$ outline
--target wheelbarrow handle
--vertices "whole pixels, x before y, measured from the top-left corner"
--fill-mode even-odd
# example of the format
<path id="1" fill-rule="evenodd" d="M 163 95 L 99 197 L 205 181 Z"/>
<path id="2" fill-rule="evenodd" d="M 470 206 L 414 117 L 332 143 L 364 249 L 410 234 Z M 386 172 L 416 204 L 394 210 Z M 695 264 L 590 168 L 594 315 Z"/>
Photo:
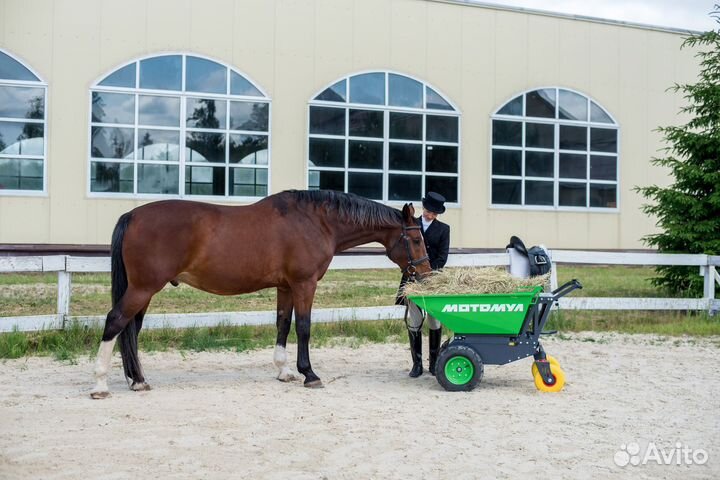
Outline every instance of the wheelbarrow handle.
<path id="1" fill-rule="evenodd" d="M 581 283 L 576 279 L 574 279 L 564 284 L 555 290 L 551 292 L 555 301 L 562 297 L 577 289 L 582 289 L 583 287 Z"/>

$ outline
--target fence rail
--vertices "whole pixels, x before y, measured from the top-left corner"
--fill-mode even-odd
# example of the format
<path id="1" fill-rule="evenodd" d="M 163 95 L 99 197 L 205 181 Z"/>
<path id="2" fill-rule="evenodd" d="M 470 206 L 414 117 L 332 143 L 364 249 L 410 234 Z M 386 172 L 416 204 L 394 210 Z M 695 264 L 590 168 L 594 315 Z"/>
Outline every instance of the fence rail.
<path id="1" fill-rule="evenodd" d="M 551 287 L 557 289 L 557 270 L 564 264 L 628 265 L 645 266 L 671 265 L 699 267 L 699 275 L 704 276 L 704 292 L 702 298 L 618 298 L 574 297 L 561 299 L 559 303 L 560 308 L 578 310 L 688 310 L 716 312 L 720 309 L 720 300 L 715 300 L 715 285 L 720 283 L 720 275 L 716 267 L 720 266 L 720 256 L 676 254 L 638 253 L 553 250 L 551 254 L 554 265 L 551 276 Z M 110 273 L 110 257 L 87 257 L 60 255 L 48 256 L 0 257 L 0 273 L 57 272 L 57 313 L 50 315 L 0 317 L 0 332 L 18 331 L 36 331 L 46 329 L 61 329 L 71 321 L 89 325 L 98 324 L 104 321 L 104 315 L 90 316 L 74 316 L 70 314 L 72 283 L 72 273 Z M 275 323 L 275 311 L 254 312 L 222 312 L 175 314 L 150 314 L 145 317 L 144 328 L 211 326 L 222 324 L 239 325 L 269 325 Z M 337 322 L 355 320 L 400 319 L 404 312 L 403 307 L 389 306 L 348 308 L 313 309 L 313 322 Z M 343 255 L 334 257 L 329 269 L 375 269 L 398 268 L 384 255 Z M 447 267 L 476 266 L 509 266 L 509 255 L 505 253 L 488 254 L 453 254 L 449 256 Z"/>

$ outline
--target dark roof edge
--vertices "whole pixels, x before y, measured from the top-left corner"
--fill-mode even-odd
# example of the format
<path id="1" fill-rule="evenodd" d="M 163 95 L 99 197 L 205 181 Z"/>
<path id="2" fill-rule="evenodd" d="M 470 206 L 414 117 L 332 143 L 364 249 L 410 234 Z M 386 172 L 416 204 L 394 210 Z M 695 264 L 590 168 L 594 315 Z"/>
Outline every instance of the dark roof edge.
<path id="1" fill-rule="evenodd" d="M 690 35 L 702 33 L 702 31 L 687 29 L 669 27 L 632 22 L 581 15 L 556 12 L 515 6 L 493 4 L 476 0 L 423 0 L 431 2 L 453 4 L 507 11 L 575 20 L 619 26 L 643 29 L 675 34 Z"/>

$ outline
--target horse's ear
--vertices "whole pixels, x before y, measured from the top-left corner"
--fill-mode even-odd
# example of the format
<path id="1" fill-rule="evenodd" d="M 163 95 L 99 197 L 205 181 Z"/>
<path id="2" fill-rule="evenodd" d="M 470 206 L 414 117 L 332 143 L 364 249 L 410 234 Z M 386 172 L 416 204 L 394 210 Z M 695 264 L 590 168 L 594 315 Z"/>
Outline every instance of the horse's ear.
<path id="1" fill-rule="evenodd" d="M 402 212 L 404 220 L 408 223 L 412 223 L 415 214 L 415 210 L 412 204 L 413 203 L 406 203 L 403 208 Z"/>

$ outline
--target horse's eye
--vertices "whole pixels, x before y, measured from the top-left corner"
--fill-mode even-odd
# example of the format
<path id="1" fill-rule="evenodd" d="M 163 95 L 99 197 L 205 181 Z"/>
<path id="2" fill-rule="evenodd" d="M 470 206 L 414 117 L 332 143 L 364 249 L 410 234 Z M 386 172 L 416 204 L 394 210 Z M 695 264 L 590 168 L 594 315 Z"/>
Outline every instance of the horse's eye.
<path id="1" fill-rule="evenodd" d="M 413 241 L 416 245 L 420 245 L 421 241 L 421 239 L 419 238 L 414 238 Z"/>

